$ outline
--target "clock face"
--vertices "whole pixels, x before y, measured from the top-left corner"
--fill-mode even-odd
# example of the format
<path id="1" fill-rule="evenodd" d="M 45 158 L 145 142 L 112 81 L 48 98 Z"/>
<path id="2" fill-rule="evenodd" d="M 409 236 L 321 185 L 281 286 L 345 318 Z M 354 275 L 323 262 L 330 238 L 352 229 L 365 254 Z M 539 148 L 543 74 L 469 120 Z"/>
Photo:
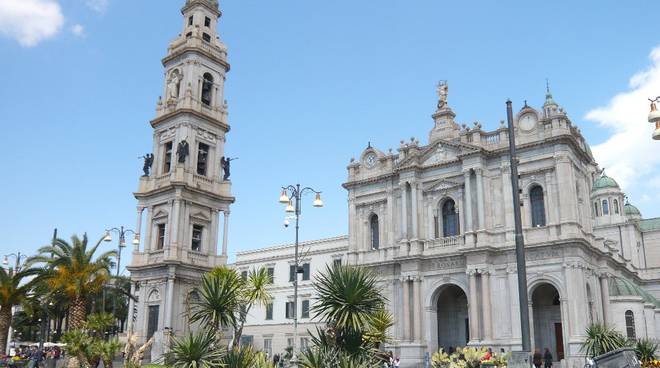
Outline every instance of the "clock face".
<path id="1" fill-rule="evenodd" d="M 369 153 L 365 158 L 365 163 L 368 168 L 372 168 L 376 165 L 377 159 L 377 158 L 376 154 L 372 152 L 373 153 Z"/>
<path id="2" fill-rule="evenodd" d="M 534 129 L 537 123 L 537 119 L 536 114 L 530 113 L 528 113 L 519 118 L 519 127 L 523 130 L 528 131 Z"/>

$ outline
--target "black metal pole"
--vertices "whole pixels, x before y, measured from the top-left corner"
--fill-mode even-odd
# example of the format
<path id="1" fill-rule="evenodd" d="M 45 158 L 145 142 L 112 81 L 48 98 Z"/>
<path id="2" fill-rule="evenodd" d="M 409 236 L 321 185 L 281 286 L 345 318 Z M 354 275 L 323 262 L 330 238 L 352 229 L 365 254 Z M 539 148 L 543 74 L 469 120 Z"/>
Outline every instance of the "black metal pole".
<path id="1" fill-rule="evenodd" d="M 517 263 L 518 285 L 521 327 L 522 348 L 523 352 L 531 352 L 531 347 L 528 300 L 526 265 L 523 234 L 522 229 L 518 177 L 517 160 L 515 142 L 515 134 L 513 124 L 512 102 L 509 99 L 506 103 L 507 109 L 507 113 L 509 140 L 509 149 L 511 172 L 511 176 L 515 230 L 516 257 Z"/>
<path id="2" fill-rule="evenodd" d="M 295 213 L 296 217 L 295 236 L 295 257 L 294 261 L 295 265 L 294 280 L 294 303 L 293 308 L 294 330 L 294 340 L 292 346 L 293 347 L 292 354 L 292 358 L 297 362 L 296 349 L 298 334 L 298 316 L 297 312 L 298 292 L 298 282 L 299 260 L 299 228 L 300 206 L 301 197 L 300 184 L 297 184 L 294 195 L 295 199 Z"/>

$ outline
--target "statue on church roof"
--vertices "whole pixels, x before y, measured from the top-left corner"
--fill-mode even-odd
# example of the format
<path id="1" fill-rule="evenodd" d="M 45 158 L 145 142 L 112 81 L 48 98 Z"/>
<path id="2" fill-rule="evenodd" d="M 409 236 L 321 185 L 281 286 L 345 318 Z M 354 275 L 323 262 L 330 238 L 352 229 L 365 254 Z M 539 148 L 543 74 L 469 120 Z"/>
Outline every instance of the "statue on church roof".
<path id="1" fill-rule="evenodd" d="M 150 175 L 152 164 L 153 166 L 154 155 L 150 153 L 148 153 L 140 158 L 144 158 L 144 164 L 143 168 L 144 176 L 146 177 Z"/>
<path id="2" fill-rule="evenodd" d="M 185 163 L 186 158 L 189 154 L 189 145 L 185 138 L 183 140 L 179 142 L 176 153 L 178 158 L 178 163 Z"/>
<path id="3" fill-rule="evenodd" d="M 224 171 L 223 180 L 225 181 L 229 180 L 230 174 L 230 166 L 231 161 L 238 159 L 236 158 L 226 158 L 223 155 L 220 161 L 222 170 Z"/>
<path id="4" fill-rule="evenodd" d="M 448 84 L 446 80 L 444 80 L 439 82 L 437 87 L 437 91 L 439 98 L 438 104 L 437 107 L 439 109 L 445 108 L 447 104 L 448 88 Z"/>

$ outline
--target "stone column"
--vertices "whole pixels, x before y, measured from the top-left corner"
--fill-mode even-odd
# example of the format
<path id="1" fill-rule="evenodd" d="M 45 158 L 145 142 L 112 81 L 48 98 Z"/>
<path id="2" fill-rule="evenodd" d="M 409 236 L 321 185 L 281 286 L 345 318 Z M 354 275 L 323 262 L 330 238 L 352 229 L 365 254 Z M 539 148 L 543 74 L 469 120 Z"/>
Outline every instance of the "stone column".
<path id="1" fill-rule="evenodd" d="M 507 233 L 514 228 L 513 215 L 513 208 L 512 185 L 510 175 L 510 164 L 504 161 L 501 166 L 502 184 L 502 195 L 504 215 L 505 228 Z"/>
<path id="2" fill-rule="evenodd" d="M 174 276 L 168 276 L 167 285 L 167 298 L 165 301 L 165 308 L 166 306 L 165 315 L 164 327 L 168 327 L 172 330 L 173 329 L 172 322 L 172 310 L 174 303 Z"/>
<path id="3" fill-rule="evenodd" d="M 133 309 L 135 308 L 134 303 L 135 303 L 133 298 L 129 298 L 128 317 L 127 327 L 128 335 L 129 336 L 133 333 L 134 323 L 133 319 L 134 315 Z M 134 297 L 135 295 L 135 286 L 134 282 L 130 282 L 130 295 Z"/>
<path id="4" fill-rule="evenodd" d="M 214 256 L 217 255 L 218 242 L 219 222 L 219 211 L 215 209 L 211 209 L 211 229 L 213 230 L 208 232 L 209 236 L 209 248 L 208 250 L 209 254 Z"/>
<path id="5" fill-rule="evenodd" d="M 408 239 L 407 228 L 407 190 L 406 185 L 404 182 L 401 186 L 401 200 L 402 198 L 401 205 L 401 239 Z"/>
<path id="6" fill-rule="evenodd" d="M 413 239 L 418 239 L 418 220 L 417 205 L 418 205 L 417 201 L 418 187 L 417 183 L 411 183 L 411 213 L 412 231 L 411 235 Z"/>
<path id="7" fill-rule="evenodd" d="M 465 232 L 473 231 L 472 205 L 471 193 L 470 176 L 470 171 L 469 169 L 464 171 L 465 187 L 465 215 L 466 219 L 465 224 Z"/>
<path id="8" fill-rule="evenodd" d="M 141 233 L 142 219 L 142 215 L 144 208 L 145 207 L 138 206 L 137 209 L 137 222 L 135 232 L 135 237 L 139 240 L 141 240 Z M 140 246 L 139 242 L 138 244 L 134 244 L 133 252 L 139 252 Z M 144 246 L 143 249 L 147 249 Z"/>
<path id="9" fill-rule="evenodd" d="M 483 319 L 484 324 L 483 328 L 484 334 L 484 339 L 487 341 L 492 341 L 492 330 L 491 311 L 492 307 L 491 303 L 490 284 L 490 275 L 488 270 L 482 272 L 481 276 L 482 278 L 482 297 Z"/>
<path id="10" fill-rule="evenodd" d="M 222 256 L 227 256 L 227 252 L 228 234 L 228 230 L 229 216 L 230 212 L 226 209 L 224 212 L 224 220 L 223 237 L 222 252 Z"/>
<path id="11" fill-rule="evenodd" d="M 410 315 L 409 302 L 409 280 L 406 278 L 402 278 L 403 290 L 403 314 L 402 318 L 403 330 L 403 340 L 407 342 L 410 338 L 410 323 L 409 319 Z"/>
<path id="12" fill-rule="evenodd" d="M 478 298 L 477 294 L 476 271 L 474 270 L 468 271 L 469 283 L 469 300 L 468 305 L 469 313 L 469 317 L 470 341 L 476 341 L 480 340 L 479 327 Z"/>
<path id="13" fill-rule="evenodd" d="M 175 248 L 179 243 L 179 230 L 178 232 L 180 226 L 179 215 L 181 203 L 181 199 L 173 199 L 172 211 L 170 231 L 170 238 L 169 240 L 171 248 Z"/>
<path id="14" fill-rule="evenodd" d="M 152 221 L 153 219 L 153 212 L 150 206 L 147 210 L 146 223 L 144 241 L 143 248 L 143 252 L 148 252 L 152 250 L 151 235 L 153 232 L 154 225 Z"/>
<path id="15" fill-rule="evenodd" d="M 600 283 L 600 288 L 602 304 L 603 323 L 608 324 L 609 322 L 609 299 L 610 301 L 609 287 L 608 274 L 601 274 L 599 279 Z"/>
<path id="16" fill-rule="evenodd" d="M 420 277 L 413 280 L 413 296 L 414 304 L 413 302 L 414 308 L 413 312 L 414 318 L 414 340 L 420 342 L 422 338 L 421 328 L 421 314 L 422 312 L 420 299 L 421 295 L 420 291 L 421 281 Z"/>
<path id="17" fill-rule="evenodd" d="M 477 194 L 477 201 L 478 219 L 479 223 L 478 225 L 478 229 L 485 229 L 486 225 L 485 224 L 484 201 L 483 174 L 482 176 L 483 170 L 480 168 L 475 169 L 476 176 Z"/>

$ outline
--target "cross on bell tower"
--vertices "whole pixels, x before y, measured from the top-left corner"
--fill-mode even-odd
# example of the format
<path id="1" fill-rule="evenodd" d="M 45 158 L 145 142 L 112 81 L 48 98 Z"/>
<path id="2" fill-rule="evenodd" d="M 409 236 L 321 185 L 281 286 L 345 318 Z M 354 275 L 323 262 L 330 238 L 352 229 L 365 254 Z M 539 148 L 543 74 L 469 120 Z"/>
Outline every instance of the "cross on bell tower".
<path id="1" fill-rule="evenodd" d="M 221 13 L 216 0 L 187 0 L 181 11 L 183 16 L 182 32 L 170 43 L 166 56 L 162 59 L 165 75 L 163 94 L 158 101 L 155 118 L 150 122 L 153 129 L 153 157 L 140 181 L 138 190 L 134 194 L 138 202 L 137 231 L 143 243 L 134 249 L 132 263 L 127 269 L 131 272 L 132 293 L 138 300 L 131 303 L 128 330 L 144 342 L 153 336 L 156 341 L 166 339 L 168 334 L 181 335 L 196 328 L 188 323 L 186 313 L 192 299 L 197 297 L 194 287 L 198 284 L 202 274 L 217 266 L 226 264 L 229 206 L 235 200 L 231 193 L 231 182 L 222 178 L 221 162 L 225 154 L 226 136 L 230 129 L 224 92 L 225 77 L 230 68 L 227 62 L 227 49 L 218 36 L 217 25 Z M 163 344 L 153 344 L 152 361 L 161 357 Z M 220 226 L 220 214 L 225 222 Z M 218 252 L 219 242 L 222 246 Z"/>

